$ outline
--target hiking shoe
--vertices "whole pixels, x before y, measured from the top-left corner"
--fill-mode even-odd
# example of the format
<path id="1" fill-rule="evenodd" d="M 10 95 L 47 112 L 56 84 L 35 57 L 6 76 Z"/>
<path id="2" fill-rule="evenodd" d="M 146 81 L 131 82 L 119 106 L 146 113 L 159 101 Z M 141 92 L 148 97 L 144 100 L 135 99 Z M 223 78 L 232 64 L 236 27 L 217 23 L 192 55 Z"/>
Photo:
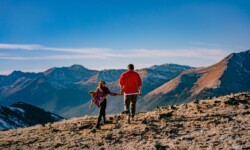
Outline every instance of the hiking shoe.
<path id="1" fill-rule="evenodd" d="M 95 129 L 101 129 L 100 126 L 96 126 Z"/>
<path id="2" fill-rule="evenodd" d="M 120 114 L 129 114 L 129 111 L 124 111 Z"/>
<path id="3" fill-rule="evenodd" d="M 95 133 L 96 132 L 96 128 L 92 128 L 89 132 L 91 133 Z"/>
<path id="4" fill-rule="evenodd" d="M 127 123 L 130 124 L 131 123 L 130 120 L 130 115 L 128 115 L 127 118 Z"/>
<path id="5" fill-rule="evenodd" d="M 131 117 L 131 120 L 134 121 L 136 119 L 133 117 Z"/>

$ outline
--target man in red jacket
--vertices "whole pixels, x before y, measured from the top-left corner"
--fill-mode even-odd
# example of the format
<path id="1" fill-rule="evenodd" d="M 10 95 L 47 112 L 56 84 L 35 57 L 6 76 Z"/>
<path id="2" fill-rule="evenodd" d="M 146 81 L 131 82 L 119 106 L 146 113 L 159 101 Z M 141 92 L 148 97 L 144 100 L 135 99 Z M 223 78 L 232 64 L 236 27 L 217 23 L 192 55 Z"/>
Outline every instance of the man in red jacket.
<path id="1" fill-rule="evenodd" d="M 128 116 L 128 123 L 130 123 L 130 112 L 131 114 L 132 119 L 133 119 L 135 115 L 136 107 L 137 95 L 140 94 L 138 95 L 142 96 L 142 82 L 140 77 L 138 73 L 134 71 L 134 66 L 133 64 L 129 64 L 127 68 L 128 70 L 121 75 L 120 80 L 121 94 L 124 94 L 124 110 Z M 130 105 L 131 103 L 131 107 L 130 109 Z"/>

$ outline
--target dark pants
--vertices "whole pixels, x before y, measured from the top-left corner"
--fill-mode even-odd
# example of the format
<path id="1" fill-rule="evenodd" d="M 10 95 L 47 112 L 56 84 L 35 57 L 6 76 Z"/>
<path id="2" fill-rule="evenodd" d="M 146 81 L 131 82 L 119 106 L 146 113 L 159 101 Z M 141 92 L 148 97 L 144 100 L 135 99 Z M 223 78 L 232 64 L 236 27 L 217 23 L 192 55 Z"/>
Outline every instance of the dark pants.
<path id="1" fill-rule="evenodd" d="M 137 94 L 133 95 L 124 95 L 124 110 L 128 112 L 128 114 L 131 114 L 132 118 L 135 116 L 136 108 Z"/>
<path id="2" fill-rule="evenodd" d="M 99 111 L 99 115 L 97 121 L 96 127 L 99 127 L 100 125 L 101 118 L 103 117 L 104 123 L 106 120 L 105 121 L 106 110 L 107 100 L 105 99 L 100 105 Z"/>

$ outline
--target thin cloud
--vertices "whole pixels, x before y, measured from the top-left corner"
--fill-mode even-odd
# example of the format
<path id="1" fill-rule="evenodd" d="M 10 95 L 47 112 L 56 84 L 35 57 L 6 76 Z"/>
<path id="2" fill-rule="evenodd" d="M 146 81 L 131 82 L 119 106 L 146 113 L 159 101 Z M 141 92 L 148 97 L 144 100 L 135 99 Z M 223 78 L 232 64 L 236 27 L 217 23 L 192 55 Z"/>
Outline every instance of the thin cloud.
<path id="1" fill-rule="evenodd" d="M 30 50 L 34 50 L 39 49 L 43 46 L 39 45 L 25 44 L 4 44 L 0 43 L 0 49 L 15 49 Z"/>
<path id="2" fill-rule="evenodd" d="M 25 44 L 27 45 L 13 44 L 0 44 L 0 49 L 13 49 L 32 50 L 45 51 L 43 50 L 49 51 L 66 52 L 70 54 L 68 55 L 62 55 L 36 56 L 29 57 L 13 56 L 1 56 L 0 54 L 0 59 L 19 60 L 36 60 L 63 59 L 83 59 L 81 58 L 88 59 L 103 59 L 126 58 L 140 58 L 138 59 L 149 58 L 155 59 L 160 58 L 178 58 L 200 58 L 213 60 L 217 60 L 221 59 L 230 53 L 231 52 L 219 49 L 162 49 L 131 49 L 124 51 L 126 50 L 116 50 L 105 48 L 68 48 L 48 47 L 40 45 L 31 45 Z"/>
<path id="3" fill-rule="evenodd" d="M 102 52 L 107 52 L 111 49 L 103 48 L 64 48 L 52 47 L 48 47 L 41 45 L 25 44 L 6 44 L 0 43 L 0 49 L 13 49 L 30 50 L 45 50 L 49 51 L 66 52 L 72 53 L 87 54 L 96 54 Z"/>
<path id="4" fill-rule="evenodd" d="M 133 49 L 125 51 L 118 53 L 109 53 L 99 54 L 108 58 L 168 58 L 172 57 L 172 58 L 176 57 L 189 58 L 200 58 L 217 60 L 222 58 L 229 54 L 230 52 L 218 49 L 178 49 L 174 50 L 166 49 L 159 50 L 149 49 Z"/>
<path id="5" fill-rule="evenodd" d="M 42 47 L 40 50 L 56 51 L 61 52 L 77 53 L 82 54 L 96 54 L 106 52 L 107 52 L 111 49 L 103 48 L 57 48 L 47 47 Z"/>
<path id="6" fill-rule="evenodd" d="M 32 57 L 19 57 L 11 56 L 7 56 L 1 57 L 0 55 L 0 59 L 5 60 L 64 60 L 79 59 L 107 59 L 107 58 L 102 56 L 88 55 L 53 55 L 51 56 Z"/>
<path id="7" fill-rule="evenodd" d="M 161 50 L 143 49 L 132 49 L 134 50 L 129 50 L 128 52 L 121 54 L 116 55 L 116 54 L 107 55 L 105 56 L 115 57 L 132 58 L 130 57 L 141 58 L 165 58 L 174 57 L 193 58 L 217 59 L 220 59 L 224 57 L 230 53 L 227 51 L 222 50 L 218 49 L 198 49 L 190 50 L 192 49 L 170 50 Z"/>

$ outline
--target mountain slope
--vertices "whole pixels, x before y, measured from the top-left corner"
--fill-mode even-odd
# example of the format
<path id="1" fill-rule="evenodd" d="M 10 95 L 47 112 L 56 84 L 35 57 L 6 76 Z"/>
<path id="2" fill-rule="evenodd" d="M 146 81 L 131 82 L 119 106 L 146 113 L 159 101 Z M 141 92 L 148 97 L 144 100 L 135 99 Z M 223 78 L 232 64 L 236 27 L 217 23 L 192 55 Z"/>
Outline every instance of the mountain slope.
<path id="1" fill-rule="evenodd" d="M 0 130 L 14 129 L 14 128 L 31 126 L 33 125 L 40 124 L 44 124 L 49 122 L 53 122 L 62 120 L 63 118 L 55 114 L 47 112 L 41 109 L 31 105 L 22 102 L 18 102 L 8 106 L 1 106 L 0 109 Z"/>
<path id="2" fill-rule="evenodd" d="M 0 101 L 4 99 L 6 97 L 21 90 L 27 86 L 31 83 L 37 78 L 42 75 L 40 74 L 42 73 L 26 73 L 19 71 L 15 71 L 10 74 L 11 75 L 5 76 L 0 76 Z"/>
<path id="3" fill-rule="evenodd" d="M 143 101 L 141 102 L 144 107 L 142 110 L 149 110 L 162 105 L 181 103 L 196 98 L 198 99 L 205 98 L 212 96 L 217 96 L 224 95 L 228 93 L 235 93 L 245 91 L 250 91 L 250 50 L 244 52 L 231 54 L 218 63 L 208 67 L 204 68 L 192 69 L 184 72 L 180 75 L 174 79 L 157 88 L 146 95 Z"/>
<path id="4" fill-rule="evenodd" d="M 101 130 L 93 129 L 96 117 L 87 117 L 75 118 L 54 123 L 49 123 L 43 126 L 39 125 L 31 127 L 6 131 L 0 131 L 0 145 L 2 149 L 90 149 L 119 149 L 123 150 L 132 149 L 216 149 L 250 149 L 249 133 L 250 115 L 250 93 L 244 93 L 232 94 L 220 97 L 215 97 L 210 99 L 190 102 L 186 104 L 160 107 L 150 112 L 143 112 L 137 113 L 134 120 L 129 124 L 125 123 L 127 116 L 121 114 L 107 115 L 107 124 L 101 124 Z"/>
<path id="5" fill-rule="evenodd" d="M 191 69 L 193 67 L 188 66 L 173 64 L 164 64 L 162 65 L 155 65 L 149 68 L 146 68 L 139 70 L 138 71 L 143 81 L 143 93 L 146 94 L 151 91 L 160 86 L 166 82 L 174 78 L 184 71 L 187 70 Z"/>

